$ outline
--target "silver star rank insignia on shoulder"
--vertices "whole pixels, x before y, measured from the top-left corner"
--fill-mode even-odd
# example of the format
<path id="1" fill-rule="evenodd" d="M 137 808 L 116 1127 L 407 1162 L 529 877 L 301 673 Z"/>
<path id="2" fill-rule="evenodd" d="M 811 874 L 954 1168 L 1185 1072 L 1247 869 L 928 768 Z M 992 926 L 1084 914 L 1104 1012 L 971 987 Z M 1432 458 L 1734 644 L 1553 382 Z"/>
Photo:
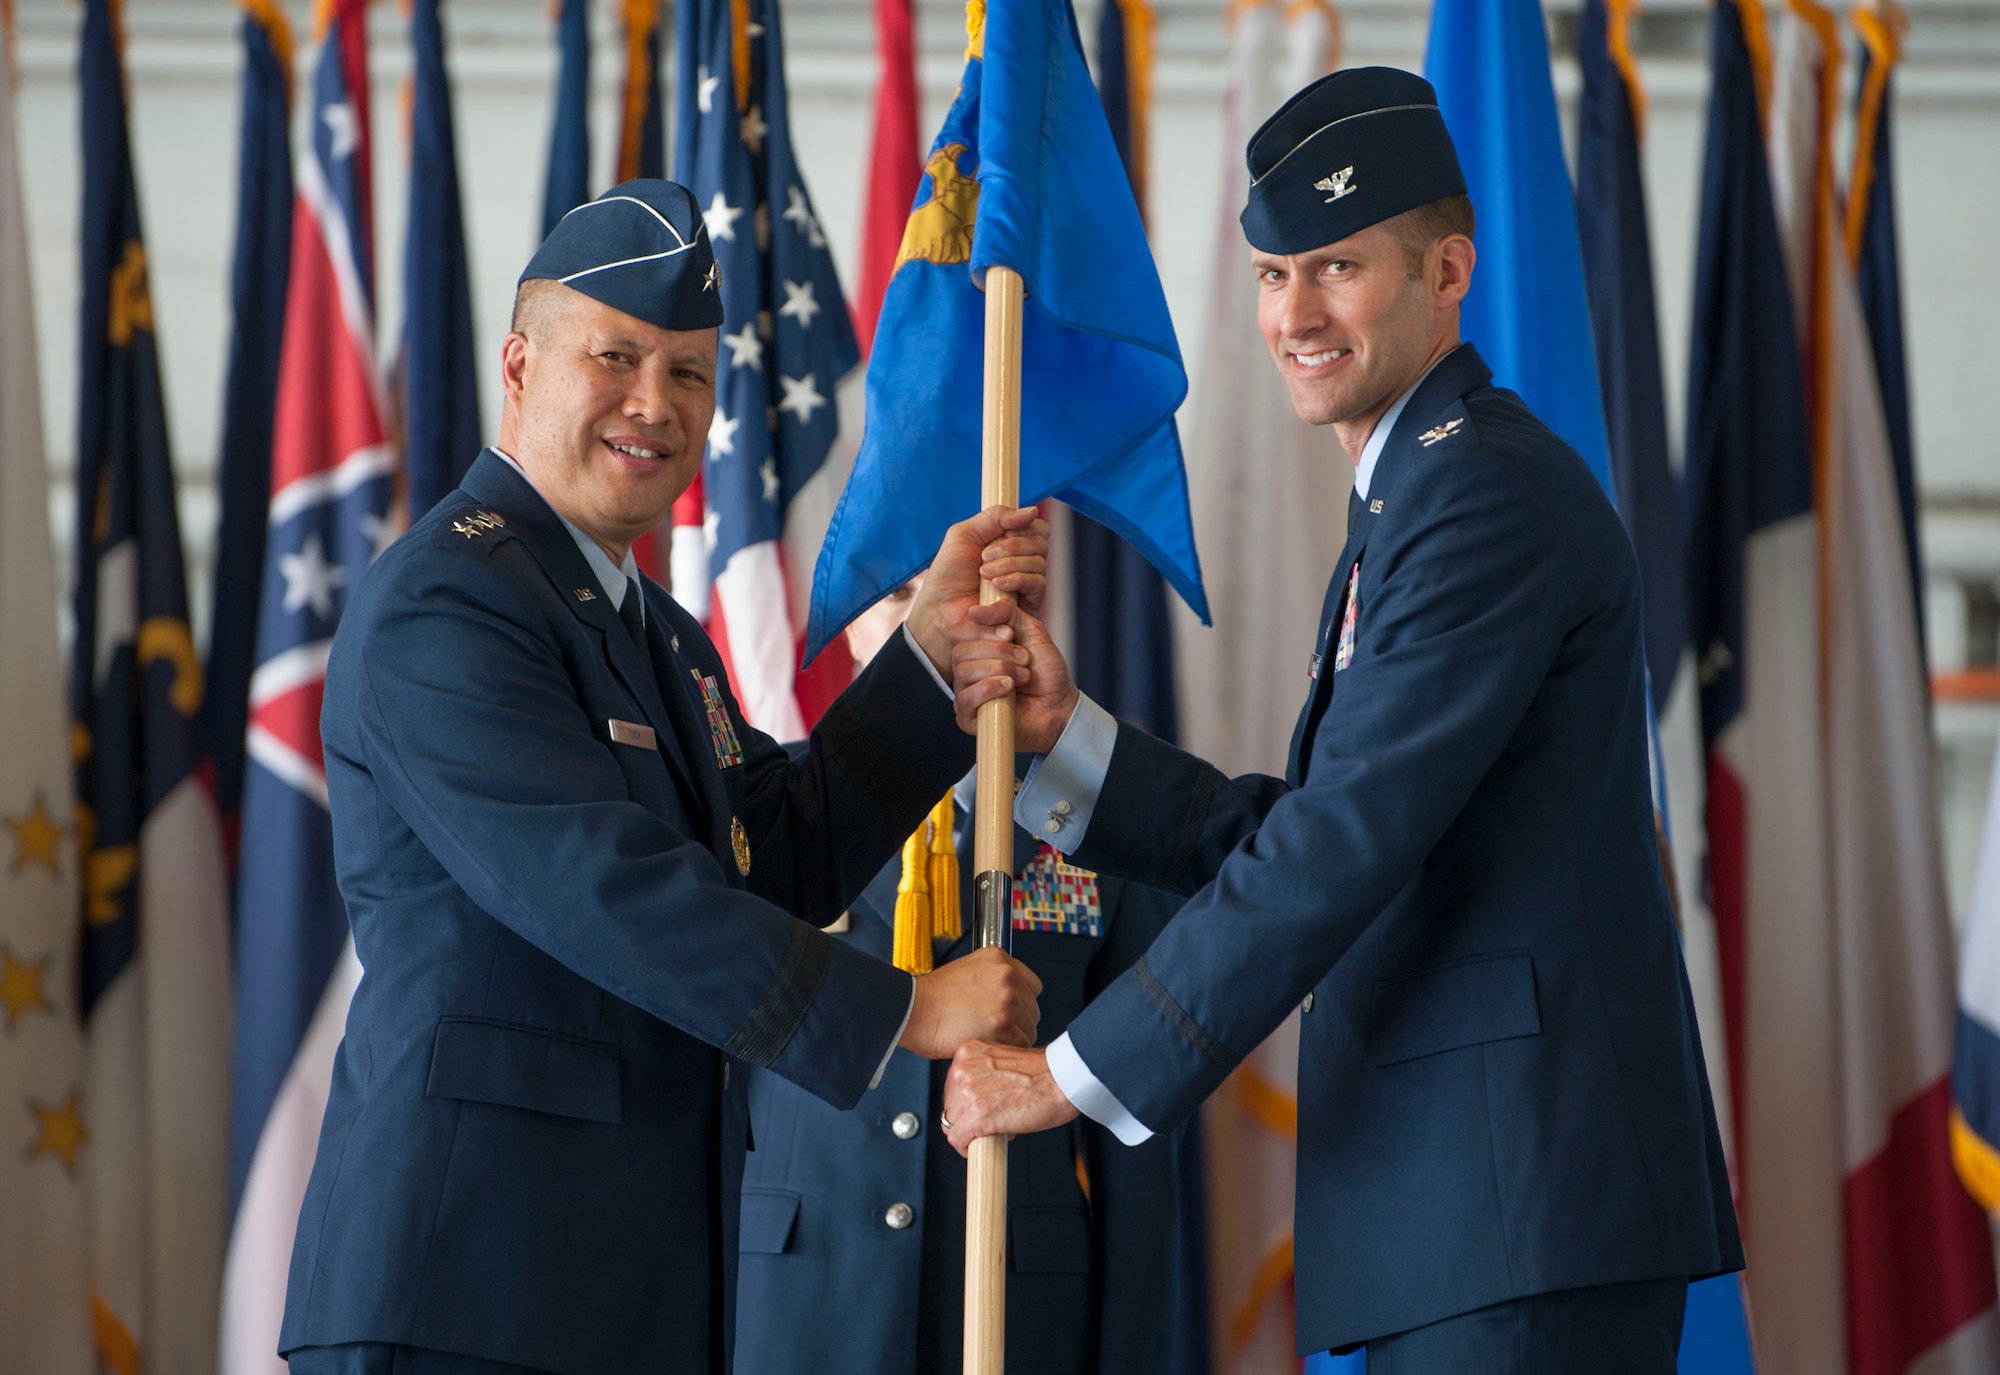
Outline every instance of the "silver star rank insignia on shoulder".
<path id="1" fill-rule="evenodd" d="M 453 521 L 452 529 L 469 539 L 505 526 L 505 520 L 499 513 L 490 511 L 475 511 L 462 519 Z"/>
<path id="2" fill-rule="evenodd" d="M 1462 417 L 1453 419 L 1430 429 L 1419 436 L 1419 442 L 1427 448 L 1453 435 L 1462 428 L 1464 421 Z"/>
<path id="3" fill-rule="evenodd" d="M 703 278 L 701 290 L 705 292 L 713 291 L 719 288 L 720 280 L 720 270 L 719 263 L 711 262 Z"/>
<path id="4" fill-rule="evenodd" d="M 1349 183 L 1354 171 L 1353 165 L 1332 173 L 1313 184 L 1316 189 L 1332 192 L 1326 199 L 1327 204 L 1347 196 L 1359 188 Z"/>

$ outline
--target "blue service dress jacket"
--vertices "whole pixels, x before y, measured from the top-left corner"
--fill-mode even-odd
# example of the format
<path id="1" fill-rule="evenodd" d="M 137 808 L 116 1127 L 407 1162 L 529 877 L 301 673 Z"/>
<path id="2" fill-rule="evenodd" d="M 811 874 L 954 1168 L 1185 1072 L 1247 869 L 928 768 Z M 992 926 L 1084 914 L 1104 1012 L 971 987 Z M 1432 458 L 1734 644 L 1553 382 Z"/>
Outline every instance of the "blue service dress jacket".
<path id="1" fill-rule="evenodd" d="M 756 1146 L 748 1161 L 743 1200 L 735 1375 L 948 1375 L 961 1369 L 966 1168 L 937 1126 L 946 1065 L 897 1050 L 880 1084 L 844 1113 L 761 1069 L 748 1076 Z M 1009 1259 L 1006 1348 L 1008 1369 L 1043 1375 L 1161 1375 L 1171 1369 L 1185 1156 L 1180 1132 L 1163 1134 L 1132 1150 L 1119 1145 L 1104 1128 L 1081 1118 L 1067 1129 L 1014 1139 L 1009 1148 Z M 1042 978 L 1040 1035 L 1044 1043 L 1143 952 L 1181 903 L 1177 896 L 1102 878 L 1098 931 L 1013 930 L 1013 953 Z M 900 863 L 892 861 L 850 908 L 850 929 L 841 939 L 881 959 L 890 956 Z M 1016 873 L 1037 854 L 1033 837 L 1016 828 Z M 970 931 L 955 944 L 935 942 L 939 962 L 972 949 Z M 961 865 L 962 911 L 971 912 L 973 866 Z"/>
<path id="2" fill-rule="evenodd" d="M 293 1254 L 280 1349 L 369 1341 L 427 1347 L 569 1375 L 712 1375 L 727 1368 L 740 1182 L 748 1119 L 740 1065 L 759 1065 L 842 1107 L 860 1099 L 909 1010 L 910 976 L 823 932 L 971 761 L 972 748 L 927 668 L 899 637 L 833 706 L 798 758 L 744 724 L 715 651 L 696 622 L 656 585 L 644 583 L 648 664 L 557 515 L 506 461 L 485 453 L 456 490 L 380 558 L 354 592 L 331 652 L 322 722 L 337 871 L 364 974 L 352 1001 Z"/>
<path id="3" fill-rule="evenodd" d="M 1338 1348 L 1521 1296 L 1575 1287 L 1737 1270 L 1743 1259 L 1692 1006 L 1656 844 L 1649 787 L 1639 583 L 1634 554 L 1613 508 L 1580 458 L 1491 376 L 1469 344 L 1444 357 L 1415 391 L 1386 443 L 1330 587 L 1285 778 L 1234 778 L 1137 730 L 1121 727 L 1076 862 L 1194 895 L 1145 957 L 1070 1024 L 1071 1042 L 1088 1068 L 1138 1121 L 1156 1130 L 1181 1120 L 1302 1001 L 1295 1254 L 1299 1351 Z M 1172 824 L 1158 824 L 1163 798 L 1177 799 Z"/>

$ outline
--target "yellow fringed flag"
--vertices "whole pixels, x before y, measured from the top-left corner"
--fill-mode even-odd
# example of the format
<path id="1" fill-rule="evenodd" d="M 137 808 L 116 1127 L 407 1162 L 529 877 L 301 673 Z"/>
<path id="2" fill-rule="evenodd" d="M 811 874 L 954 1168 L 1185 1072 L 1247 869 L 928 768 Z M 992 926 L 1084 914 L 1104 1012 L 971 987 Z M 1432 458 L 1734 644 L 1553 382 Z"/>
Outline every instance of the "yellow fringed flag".
<path id="1" fill-rule="evenodd" d="M 892 960 L 896 967 L 916 974 L 929 973 L 933 967 L 931 944 L 932 914 L 928 867 L 928 817 L 905 842 L 902 853 L 902 873 L 895 906 Z"/>
<path id="2" fill-rule="evenodd" d="M 959 861 L 953 837 L 955 814 L 954 794 L 948 792 L 931 813 L 928 822 L 930 832 L 928 878 L 931 897 L 931 923 L 933 936 L 955 941 L 962 935 Z"/>
<path id="3" fill-rule="evenodd" d="M 931 941 L 934 936 L 956 941 L 962 935 L 959 866 L 953 835 L 955 797 L 948 792 L 903 845 L 901 876 L 895 908 L 893 962 L 898 967 L 914 973 L 928 973 L 933 967 Z"/>

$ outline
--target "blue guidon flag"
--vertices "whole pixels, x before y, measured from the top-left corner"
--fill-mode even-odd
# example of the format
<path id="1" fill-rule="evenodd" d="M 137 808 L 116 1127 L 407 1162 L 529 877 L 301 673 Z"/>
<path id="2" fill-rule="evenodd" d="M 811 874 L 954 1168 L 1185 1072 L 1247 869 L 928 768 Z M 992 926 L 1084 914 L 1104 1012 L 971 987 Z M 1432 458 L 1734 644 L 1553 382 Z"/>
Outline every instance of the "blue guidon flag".
<path id="1" fill-rule="evenodd" d="M 751 724 L 781 739 L 802 739 L 811 723 L 796 691 L 800 623 L 784 541 L 796 499 L 824 466 L 840 430 L 835 387 L 860 362 L 858 345 L 827 241 L 791 150 L 779 10 L 775 0 L 689 0 L 678 8 L 679 94 L 675 175 L 696 197 L 718 265 L 723 311 L 714 412 L 701 479 L 700 525 L 676 518 L 672 592 L 707 625 L 729 666 L 733 687 Z"/>
<path id="2" fill-rule="evenodd" d="M 328 653 L 345 603 L 370 564 L 399 532 L 393 512 L 398 467 L 386 425 L 375 360 L 369 111 L 364 0 L 338 0 L 326 9 L 297 174 L 290 275 L 275 411 L 266 563 L 250 703 L 236 950 L 237 1013 L 229 1159 L 231 1226 L 223 1312 L 223 1375 L 279 1371 L 275 1357 L 293 1234 L 315 1148 L 331 1067 L 352 988 L 359 977 L 335 873 L 319 723 Z"/>
<path id="3" fill-rule="evenodd" d="M 1010 266 L 1024 278 L 1020 493 L 1024 505 L 1055 496 L 1132 542 L 1205 622 L 1207 618 L 1175 413 L 1187 391 L 1186 373 L 1130 183 L 1088 72 L 1069 0 L 1033 0 L 987 9 L 976 0 L 968 6 L 969 48 L 959 92 L 932 146 L 879 319 L 868 371 L 866 427 L 855 469 L 828 531 L 815 577 L 807 651 L 814 654 L 859 613 L 926 565 L 948 525 L 980 509 L 984 273 L 990 265 Z"/>

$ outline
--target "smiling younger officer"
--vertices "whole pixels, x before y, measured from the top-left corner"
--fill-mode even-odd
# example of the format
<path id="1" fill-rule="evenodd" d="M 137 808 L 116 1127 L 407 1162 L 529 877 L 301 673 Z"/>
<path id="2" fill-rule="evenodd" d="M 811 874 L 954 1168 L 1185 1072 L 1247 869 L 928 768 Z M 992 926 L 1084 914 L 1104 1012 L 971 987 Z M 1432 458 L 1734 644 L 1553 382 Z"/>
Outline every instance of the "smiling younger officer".
<path id="1" fill-rule="evenodd" d="M 973 1034 L 1032 1044 L 1039 980 L 999 951 L 984 951 L 918 979 L 822 933 L 972 760 L 937 668 L 950 662 L 945 627 L 977 598 L 980 572 L 1038 602 L 1046 531 L 1028 513 L 984 515 L 952 528 L 906 629 L 832 707 L 798 759 L 744 723 L 715 650 L 694 620 L 635 567 L 629 545 L 661 519 L 698 470 L 712 412 L 720 296 L 701 216 L 685 188 L 654 180 L 627 182 L 563 219 L 524 271 L 502 360 L 506 401 L 499 446 L 370 570 L 346 611 L 329 662 L 322 725 L 337 874 L 361 965 L 294 1248 L 281 1343 L 296 1375 L 718 1375 L 727 1368 L 740 1184 L 748 1129 L 740 1063 L 762 1066 L 839 1106 L 858 1101 L 896 1046 L 940 1058 Z"/>
<path id="2" fill-rule="evenodd" d="M 1024 788 L 1021 811 L 1051 817 L 1055 843 L 1081 865 L 1193 895 L 1142 960 L 1043 1049 L 967 1046 L 946 1079 L 952 1142 L 1061 1125 L 1081 1111 L 1133 1144 L 1182 1121 L 1293 1008 L 1302 1005 L 1295 1244 L 1298 1350 L 1366 1348 L 1369 1374 L 1667 1375 L 1674 1370 L 1688 1280 L 1742 1267 L 1742 1252 L 1651 817 L 1638 569 L 1617 515 L 1582 460 L 1492 376 L 1457 330 L 1474 263 L 1472 206 L 1432 88 L 1417 76 L 1380 68 L 1338 72 L 1295 95 L 1250 141 L 1251 194 L 1242 218 L 1258 283 L 1260 327 L 1301 419 L 1330 426 L 1357 471 L 1347 545 L 1330 583 L 1318 637 L 1300 656 L 1304 697 L 1285 777 L 1231 778 L 1080 700 L 1039 623 L 998 606 L 971 622 L 1013 625 L 1013 639 L 960 642 L 961 713 L 1019 682 L 1019 747 L 1052 751 Z"/>

